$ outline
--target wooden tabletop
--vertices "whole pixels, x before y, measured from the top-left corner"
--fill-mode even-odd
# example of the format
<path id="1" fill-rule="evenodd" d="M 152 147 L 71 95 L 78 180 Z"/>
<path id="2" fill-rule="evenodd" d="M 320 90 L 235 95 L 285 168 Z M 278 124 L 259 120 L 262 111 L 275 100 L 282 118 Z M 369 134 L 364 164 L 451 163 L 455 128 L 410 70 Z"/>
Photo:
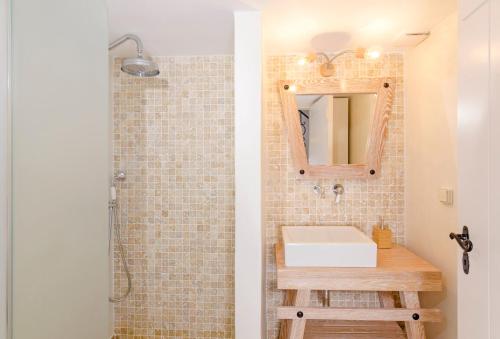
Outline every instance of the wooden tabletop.
<path id="1" fill-rule="evenodd" d="M 279 243 L 275 245 L 276 253 L 277 275 L 278 289 L 338 290 L 353 291 L 442 291 L 442 280 L 441 273 L 437 268 L 402 246 L 397 246 L 391 249 L 379 249 L 377 255 L 377 267 L 371 268 L 341 268 L 319 267 L 285 267 L 283 244 Z"/>

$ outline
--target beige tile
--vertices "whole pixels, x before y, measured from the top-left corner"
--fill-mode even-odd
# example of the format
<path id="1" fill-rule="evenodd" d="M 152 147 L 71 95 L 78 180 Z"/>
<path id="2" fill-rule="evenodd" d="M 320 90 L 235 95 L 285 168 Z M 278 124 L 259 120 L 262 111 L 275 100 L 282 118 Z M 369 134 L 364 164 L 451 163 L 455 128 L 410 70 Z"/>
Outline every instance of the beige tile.
<path id="1" fill-rule="evenodd" d="M 155 338 L 234 338 L 234 157 L 233 58 L 229 56 L 207 56 L 203 57 L 156 57 L 161 73 L 159 77 L 148 79 L 135 78 L 120 72 L 120 61 L 116 60 L 113 71 L 113 161 L 115 170 L 121 168 L 127 171 L 127 181 L 117 184 L 123 237 L 133 280 L 133 291 L 125 302 L 115 305 L 115 330 L 120 339 Z M 114 256 L 114 288 L 118 294 L 125 290 L 127 282 L 115 247 Z"/>

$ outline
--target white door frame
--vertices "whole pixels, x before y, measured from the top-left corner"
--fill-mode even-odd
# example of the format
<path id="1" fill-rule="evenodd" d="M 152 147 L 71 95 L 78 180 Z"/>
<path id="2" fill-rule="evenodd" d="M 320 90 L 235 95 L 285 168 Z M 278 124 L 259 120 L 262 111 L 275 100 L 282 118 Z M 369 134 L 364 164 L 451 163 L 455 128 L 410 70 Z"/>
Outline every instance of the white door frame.
<path id="1" fill-rule="evenodd" d="M 10 0 L 0 0 L 0 22 L 3 23 L 0 27 L 0 250 L 0 338 L 11 338 L 10 321 L 10 283 L 8 278 L 10 269 L 10 222 L 11 218 L 10 211 L 11 175 L 10 171 L 11 165 L 10 159 L 11 141 L 10 79 L 10 45 L 11 41 L 10 28 L 11 19 L 10 14 L 11 4 Z"/>

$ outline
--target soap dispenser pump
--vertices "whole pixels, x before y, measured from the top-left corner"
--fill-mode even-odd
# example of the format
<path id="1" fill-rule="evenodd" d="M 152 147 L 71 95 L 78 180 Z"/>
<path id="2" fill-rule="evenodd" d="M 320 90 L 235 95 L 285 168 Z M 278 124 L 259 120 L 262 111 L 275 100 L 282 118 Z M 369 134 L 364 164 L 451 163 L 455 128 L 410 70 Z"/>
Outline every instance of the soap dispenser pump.
<path id="1" fill-rule="evenodd" d="M 392 232 L 388 225 L 384 224 L 384 220 L 382 216 L 379 219 L 379 223 L 373 226 L 372 234 L 372 238 L 377 244 L 377 248 L 380 249 L 387 249 L 392 248 L 393 245 L 392 240 Z"/>

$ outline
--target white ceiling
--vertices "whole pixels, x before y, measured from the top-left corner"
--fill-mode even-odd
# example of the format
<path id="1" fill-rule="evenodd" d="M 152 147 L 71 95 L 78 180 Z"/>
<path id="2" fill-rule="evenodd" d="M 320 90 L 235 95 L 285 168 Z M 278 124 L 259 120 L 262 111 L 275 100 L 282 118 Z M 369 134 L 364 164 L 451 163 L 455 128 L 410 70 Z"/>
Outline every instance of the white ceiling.
<path id="1" fill-rule="evenodd" d="M 257 9 L 262 11 L 264 41 L 266 53 L 275 54 L 305 52 L 315 49 L 329 52 L 351 47 L 368 47 L 377 46 L 393 50 L 397 45 L 396 41 L 403 33 L 427 31 L 456 9 L 456 0 L 107 0 L 109 13 L 110 41 L 126 33 L 135 33 L 142 38 L 147 54 L 156 55 L 232 54 L 233 49 L 233 11 Z M 115 55 L 122 55 L 134 52 L 133 44 L 117 48 Z M 318 35 L 327 32 L 343 32 L 346 34 L 321 39 Z M 316 37 L 314 47 L 310 42 Z"/>

